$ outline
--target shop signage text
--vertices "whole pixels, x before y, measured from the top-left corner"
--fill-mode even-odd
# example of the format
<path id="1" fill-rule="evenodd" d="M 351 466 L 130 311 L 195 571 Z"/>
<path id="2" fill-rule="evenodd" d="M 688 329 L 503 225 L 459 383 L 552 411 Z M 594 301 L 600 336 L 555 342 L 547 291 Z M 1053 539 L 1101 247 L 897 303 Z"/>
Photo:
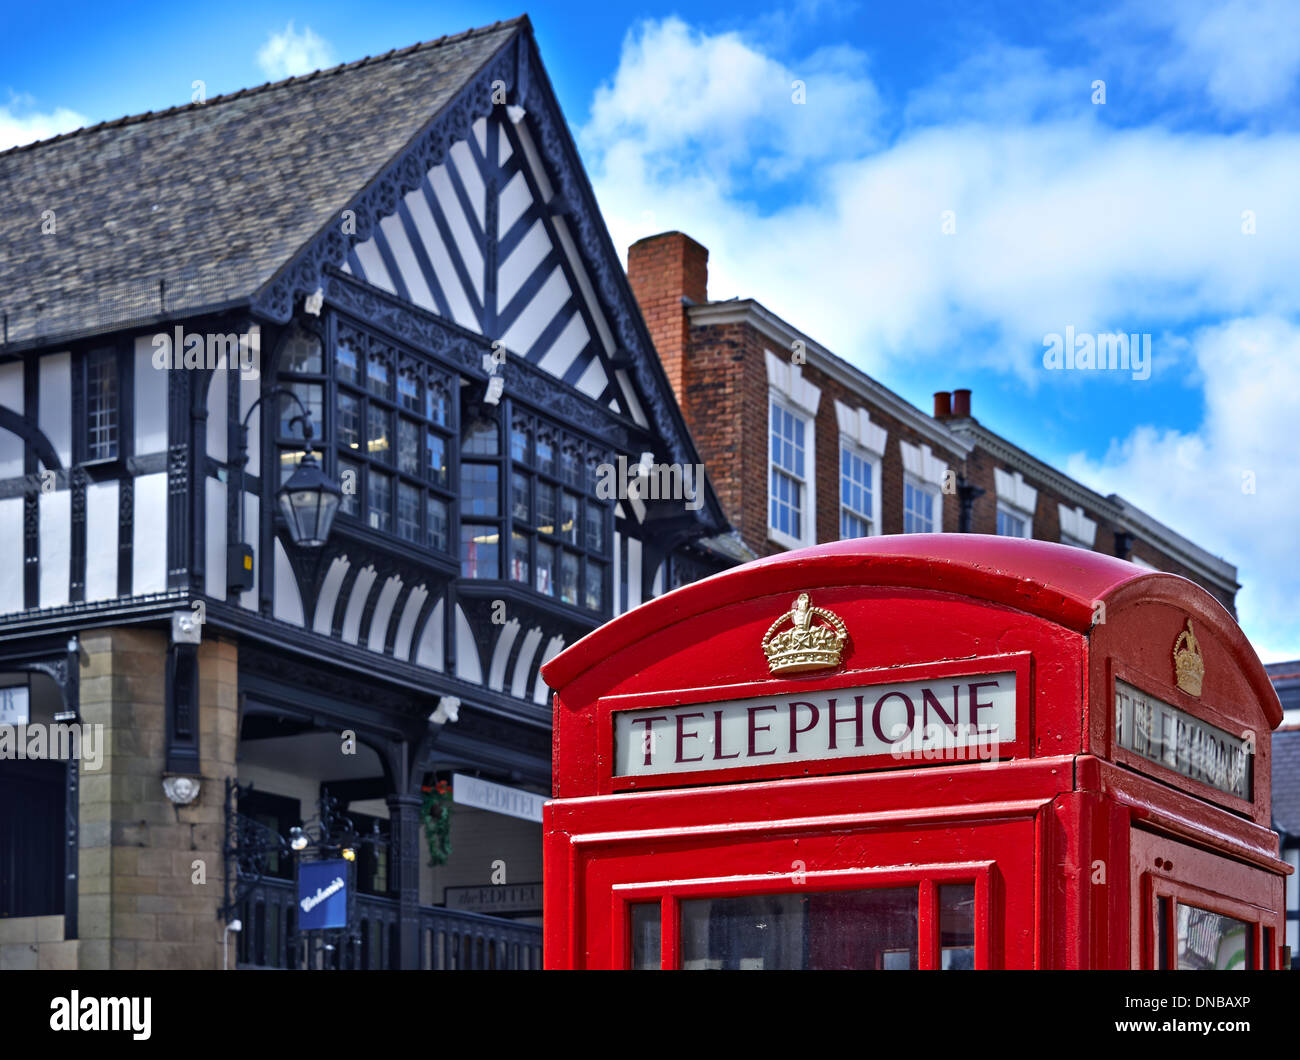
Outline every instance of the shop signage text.
<path id="1" fill-rule="evenodd" d="M 1115 738 L 1117 746 L 1197 781 L 1246 800 L 1252 799 L 1252 760 L 1254 745 L 1251 736 L 1238 737 L 1198 719 L 1117 679 L 1114 700 Z"/>
<path id="2" fill-rule="evenodd" d="M 453 775 L 453 801 L 458 804 L 540 823 L 542 819 L 542 807 L 546 797 L 533 793 L 457 773 Z"/>
<path id="3" fill-rule="evenodd" d="M 542 883 L 532 883 L 491 885 L 460 887 L 448 887 L 443 890 L 445 908 L 489 914 L 529 914 L 542 915 Z"/>
<path id="4" fill-rule="evenodd" d="M 0 724 L 12 726 L 26 725 L 29 720 L 29 691 L 27 686 L 23 685 L 0 688 Z"/>
<path id="5" fill-rule="evenodd" d="M 316 930 L 347 927 L 347 892 L 348 862 L 341 859 L 300 863 L 298 885 L 299 925 L 300 930 Z"/>

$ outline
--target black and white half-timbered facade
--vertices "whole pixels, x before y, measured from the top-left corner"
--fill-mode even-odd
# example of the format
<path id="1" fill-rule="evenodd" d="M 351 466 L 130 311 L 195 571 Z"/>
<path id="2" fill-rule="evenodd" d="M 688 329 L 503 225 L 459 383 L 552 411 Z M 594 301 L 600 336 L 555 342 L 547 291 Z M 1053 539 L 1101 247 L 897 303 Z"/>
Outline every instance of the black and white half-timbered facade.
<path id="1" fill-rule="evenodd" d="M 536 966 L 540 957 L 540 798 L 549 794 L 551 701 L 538 666 L 615 614 L 740 558 L 653 349 L 546 76 L 526 17 L 255 89 L 100 125 L 0 154 L 0 313 L 0 958 L 37 967 L 214 967 L 239 965 L 405 967 Z M 297 827 L 322 851 L 341 834 L 359 836 L 347 937 L 306 957 L 293 886 L 295 855 L 281 840 Z M 296 545 L 276 495 L 304 458 L 306 425 L 323 474 L 342 490 L 338 513 L 323 546 Z M 440 782 L 454 785 L 449 856 L 431 866 L 444 801 Z"/>

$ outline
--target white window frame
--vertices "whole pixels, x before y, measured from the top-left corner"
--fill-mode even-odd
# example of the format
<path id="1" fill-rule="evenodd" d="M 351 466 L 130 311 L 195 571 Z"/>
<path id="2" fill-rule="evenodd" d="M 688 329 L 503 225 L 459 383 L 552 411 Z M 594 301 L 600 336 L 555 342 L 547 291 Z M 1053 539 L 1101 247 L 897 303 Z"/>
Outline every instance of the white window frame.
<path id="1" fill-rule="evenodd" d="M 904 533 L 935 533 L 942 532 L 942 491 L 936 486 L 924 481 L 918 476 L 905 472 L 904 479 L 903 514 L 904 518 Z M 933 516 L 934 526 L 927 530 L 917 530 L 907 531 L 906 524 L 908 511 L 906 501 L 907 489 L 910 485 L 916 491 L 929 495 L 933 501 Z"/>
<path id="2" fill-rule="evenodd" d="M 870 466 L 872 477 L 871 512 L 860 512 L 850 508 L 854 514 L 869 519 L 871 536 L 882 535 L 882 475 L 883 459 L 888 433 L 881 425 L 872 422 L 866 408 L 849 406 L 837 399 L 834 404 L 840 435 L 840 445 L 837 455 L 836 474 L 838 497 L 838 515 L 837 532 L 842 540 L 845 505 L 843 501 L 843 457 L 846 450 Z"/>
<path id="3" fill-rule="evenodd" d="M 879 536 L 881 532 L 880 516 L 881 512 L 881 477 L 882 463 L 880 457 L 874 454 L 841 435 L 839 460 L 837 468 L 837 481 L 839 488 L 839 539 L 844 539 L 843 519 L 846 511 L 861 519 L 865 519 L 869 524 L 867 536 Z M 863 512 L 844 504 L 844 481 L 843 462 L 845 454 L 858 459 L 870 470 L 871 478 L 870 500 L 871 512 Z"/>
<path id="4" fill-rule="evenodd" d="M 764 350 L 769 387 L 766 462 L 765 517 L 769 539 L 784 548 L 793 549 L 807 547 L 817 543 L 817 504 L 816 487 L 817 471 L 816 436 L 817 413 L 821 395 L 821 389 L 803 378 L 801 366 L 768 350 Z M 803 501 L 801 517 L 801 534 L 796 537 L 774 527 L 771 522 L 772 512 L 771 484 L 774 465 L 772 458 L 773 419 L 772 412 L 774 403 L 804 423 L 804 455 Z"/>
<path id="5" fill-rule="evenodd" d="M 1061 532 L 1060 542 L 1063 544 L 1089 551 L 1093 550 L 1093 545 L 1088 543 L 1065 532 Z"/>
<path id="6" fill-rule="evenodd" d="M 1038 492 L 1035 488 L 1027 484 L 1019 471 L 1009 472 L 1001 468 L 994 468 L 995 487 L 997 495 L 997 512 L 1022 520 L 1024 525 L 1023 539 L 1032 539 L 1034 516 L 1037 504 Z M 995 533 L 1001 533 L 995 524 Z"/>
<path id="7" fill-rule="evenodd" d="M 1018 535 L 1002 534 L 1001 527 L 995 527 L 996 533 L 1000 536 L 1014 536 L 1024 539 L 1032 539 L 1032 516 L 1023 510 L 999 499 L 997 506 L 997 516 L 1006 516 L 1020 521 L 1023 525 L 1023 533 Z"/>
<path id="8" fill-rule="evenodd" d="M 810 523 L 815 523 L 815 509 L 812 505 L 813 486 L 815 471 L 811 441 L 815 422 L 803 414 L 789 402 L 780 400 L 776 395 L 769 395 L 769 421 L 767 441 L 767 510 L 768 534 L 771 539 L 787 548 L 801 548 L 815 542 L 815 533 L 810 535 Z M 778 407 L 803 426 L 804 473 L 801 479 L 792 471 L 777 464 L 773 458 L 772 447 L 775 426 L 773 412 Z M 799 519 L 801 535 L 794 536 L 774 526 L 772 520 L 772 506 L 773 502 L 771 486 L 773 476 L 778 470 L 784 475 L 797 482 L 800 489 Z"/>
<path id="9" fill-rule="evenodd" d="M 934 455 L 928 444 L 914 445 L 900 438 L 899 447 L 904 469 L 904 482 L 903 495 L 899 499 L 904 516 L 904 530 L 906 534 L 906 490 L 908 483 L 930 494 L 934 499 L 934 530 L 925 532 L 943 532 L 944 484 L 949 469 L 943 461 Z"/>

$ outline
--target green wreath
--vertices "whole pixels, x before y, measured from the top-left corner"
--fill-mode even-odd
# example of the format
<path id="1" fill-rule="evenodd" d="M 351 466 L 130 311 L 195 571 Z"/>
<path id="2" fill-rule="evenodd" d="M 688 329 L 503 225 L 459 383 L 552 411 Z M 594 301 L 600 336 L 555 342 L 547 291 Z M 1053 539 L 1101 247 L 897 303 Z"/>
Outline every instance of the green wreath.
<path id="1" fill-rule="evenodd" d="M 430 858 L 430 866 L 435 867 L 446 863 L 451 852 L 450 832 L 453 798 L 450 785 L 445 781 L 438 781 L 435 785 L 422 787 L 423 797 L 421 812 Z"/>

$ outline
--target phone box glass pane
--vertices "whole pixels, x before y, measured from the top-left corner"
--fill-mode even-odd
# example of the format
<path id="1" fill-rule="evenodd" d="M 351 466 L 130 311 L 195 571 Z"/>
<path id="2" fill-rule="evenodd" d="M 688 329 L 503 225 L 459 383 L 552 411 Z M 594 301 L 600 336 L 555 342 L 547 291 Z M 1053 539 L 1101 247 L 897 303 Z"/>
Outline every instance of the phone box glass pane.
<path id="1" fill-rule="evenodd" d="M 761 969 L 765 970 L 910 969 L 917 968 L 918 936 L 918 888 L 914 886 L 883 889 L 737 896 L 687 900 L 681 903 L 681 962 L 683 969 Z"/>

